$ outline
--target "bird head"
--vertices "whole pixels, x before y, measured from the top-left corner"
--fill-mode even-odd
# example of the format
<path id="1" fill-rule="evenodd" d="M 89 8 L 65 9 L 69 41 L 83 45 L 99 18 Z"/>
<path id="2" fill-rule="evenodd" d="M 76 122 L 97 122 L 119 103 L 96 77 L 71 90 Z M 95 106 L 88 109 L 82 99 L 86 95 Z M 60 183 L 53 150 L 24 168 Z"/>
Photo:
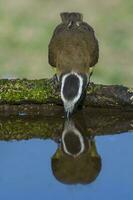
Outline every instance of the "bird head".
<path id="1" fill-rule="evenodd" d="M 88 79 L 87 74 L 82 74 L 75 72 L 69 72 L 71 73 L 62 74 L 61 77 L 61 98 L 63 102 L 64 106 L 65 113 L 68 119 L 74 111 L 79 107 L 77 106 L 82 106 L 84 98 L 85 98 L 87 83 L 88 83 Z"/>

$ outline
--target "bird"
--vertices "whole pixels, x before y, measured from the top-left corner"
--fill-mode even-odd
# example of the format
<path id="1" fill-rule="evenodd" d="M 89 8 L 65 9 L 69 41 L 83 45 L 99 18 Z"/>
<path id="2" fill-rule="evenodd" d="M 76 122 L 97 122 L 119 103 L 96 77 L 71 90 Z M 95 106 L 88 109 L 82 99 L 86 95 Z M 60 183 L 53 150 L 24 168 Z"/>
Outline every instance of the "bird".
<path id="1" fill-rule="evenodd" d="M 64 12 L 60 14 L 62 22 L 56 27 L 54 31 L 48 47 L 48 59 L 49 63 L 52 67 L 56 69 L 56 75 L 57 81 L 60 86 L 60 92 L 61 98 L 63 102 L 65 113 L 68 119 L 77 109 L 82 107 L 86 94 L 86 90 L 91 76 L 93 72 L 93 68 L 98 61 L 99 55 L 99 48 L 98 41 L 95 35 L 93 28 L 87 23 L 83 21 L 83 14 L 76 12 Z"/>

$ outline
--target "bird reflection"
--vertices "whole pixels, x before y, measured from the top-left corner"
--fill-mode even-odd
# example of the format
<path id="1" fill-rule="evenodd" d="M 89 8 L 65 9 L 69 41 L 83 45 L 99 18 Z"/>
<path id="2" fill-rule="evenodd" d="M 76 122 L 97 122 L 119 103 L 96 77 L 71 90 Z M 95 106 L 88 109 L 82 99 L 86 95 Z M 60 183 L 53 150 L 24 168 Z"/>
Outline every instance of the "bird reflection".
<path id="1" fill-rule="evenodd" d="M 85 124 L 83 127 L 83 124 L 75 119 L 72 119 L 65 121 L 63 130 L 58 148 L 52 158 L 52 169 L 53 173 L 57 180 L 63 183 L 68 184 L 75 184 L 79 183 L 82 184 L 86 184 L 90 183 L 95 180 L 99 173 L 101 169 L 101 159 L 97 151 L 94 137 L 91 137 L 85 136 L 86 131 Z"/>

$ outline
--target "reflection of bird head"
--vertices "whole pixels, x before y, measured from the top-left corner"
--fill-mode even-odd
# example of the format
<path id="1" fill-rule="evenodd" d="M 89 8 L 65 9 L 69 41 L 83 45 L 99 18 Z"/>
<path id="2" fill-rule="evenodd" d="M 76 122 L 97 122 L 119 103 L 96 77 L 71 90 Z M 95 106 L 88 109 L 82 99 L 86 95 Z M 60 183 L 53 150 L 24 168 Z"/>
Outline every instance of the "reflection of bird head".
<path id="1" fill-rule="evenodd" d="M 77 157 L 84 152 L 87 147 L 88 150 L 88 144 L 83 136 L 80 132 L 75 126 L 73 122 L 74 121 L 66 121 L 65 124 L 61 139 L 62 147 L 63 152 L 71 156 L 76 157 Z"/>
<path id="2" fill-rule="evenodd" d="M 61 98 L 63 102 L 66 115 L 67 115 L 67 117 L 72 114 L 74 110 L 78 107 L 84 98 L 86 93 L 87 81 L 87 75 L 83 74 L 81 74 L 74 72 L 69 72 L 71 73 L 63 74 L 61 77 Z"/>

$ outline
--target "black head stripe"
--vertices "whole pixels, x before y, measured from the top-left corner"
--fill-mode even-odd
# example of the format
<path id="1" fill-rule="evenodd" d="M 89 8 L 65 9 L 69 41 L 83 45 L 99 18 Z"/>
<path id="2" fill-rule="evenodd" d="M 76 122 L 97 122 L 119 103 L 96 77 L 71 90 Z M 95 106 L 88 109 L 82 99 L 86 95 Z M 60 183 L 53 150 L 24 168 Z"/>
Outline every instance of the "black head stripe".
<path id="1" fill-rule="evenodd" d="M 71 75 L 67 76 L 64 82 L 63 93 L 65 99 L 67 100 L 71 100 L 75 98 L 78 94 L 80 82 L 79 83 L 79 78 L 75 75 L 73 74 L 69 74 Z"/>
<path id="2" fill-rule="evenodd" d="M 72 154 L 75 155 L 73 154 L 78 154 L 80 152 L 81 148 L 81 143 L 79 137 L 80 136 L 78 136 L 73 132 L 69 131 L 69 133 L 68 131 L 64 138 L 64 142 L 66 146 L 67 151 Z"/>

